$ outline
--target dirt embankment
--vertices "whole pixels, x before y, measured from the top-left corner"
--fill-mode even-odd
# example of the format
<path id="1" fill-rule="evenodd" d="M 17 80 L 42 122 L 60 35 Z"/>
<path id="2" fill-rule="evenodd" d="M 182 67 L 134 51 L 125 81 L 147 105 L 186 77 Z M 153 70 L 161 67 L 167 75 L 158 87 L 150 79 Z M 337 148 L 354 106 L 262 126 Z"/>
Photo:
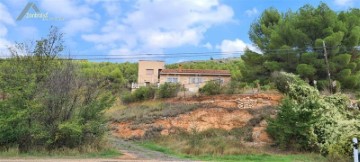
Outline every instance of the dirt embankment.
<path id="1" fill-rule="evenodd" d="M 113 122 L 111 125 L 114 135 L 123 138 L 139 138 L 144 136 L 151 131 L 157 131 L 162 135 L 168 135 L 175 132 L 176 130 L 181 129 L 185 130 L 189 132 L 194 130 L 201 131 L 211 128 L 216 128 L 228 130 L 235 128 L 239 128 L 247 126 L 252 128 L 252 138 L 254 143 L 270 143 L 272 142 L 265 130 L 267 125 L 265 118 L 274 116 L 276 113 L 275 106 L 278 105 L 283 95 L 276 93 L 263 93 L 261 94 L 237 95 L 225 95 L 209 96 L 194 98 L 164 100 L 163 102 L 174 103 L 198 104 L 200 108 L 172 117 L 162 117 L 157 119 L 150 123 L 133 123 L 131 120 L 122 122 Z"/>

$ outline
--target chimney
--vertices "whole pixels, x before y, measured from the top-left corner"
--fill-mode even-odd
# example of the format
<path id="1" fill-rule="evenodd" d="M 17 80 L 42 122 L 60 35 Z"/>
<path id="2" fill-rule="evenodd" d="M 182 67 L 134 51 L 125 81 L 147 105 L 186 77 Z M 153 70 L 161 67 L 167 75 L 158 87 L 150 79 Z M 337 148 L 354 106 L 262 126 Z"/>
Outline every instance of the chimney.
<path id="1" fill-rule="evenodd" d="M 178 67 L 178 72 L 182 72 L 182 64 L 179 64 Z"/>

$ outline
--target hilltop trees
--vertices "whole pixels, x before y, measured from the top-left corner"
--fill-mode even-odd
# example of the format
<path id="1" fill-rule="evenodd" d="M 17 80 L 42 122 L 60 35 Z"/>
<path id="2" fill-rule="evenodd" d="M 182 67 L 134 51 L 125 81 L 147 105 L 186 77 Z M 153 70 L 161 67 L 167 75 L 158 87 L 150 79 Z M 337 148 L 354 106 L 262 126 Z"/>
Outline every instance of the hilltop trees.
<path id="1" fill-rule="evenodd" d="M 269 76 L 271 72 L 282 70 L 299 74 L 303 79 L 307 79 L 310 83 L 314 80 L 324 83 L 327 78 L 327 69 L 324 59 L 323 41 L 326 45 L 329 61 L 329 69 L 333 79 L 338 81 L 347 89 L 360 88 L 360 55 L 359 51 L 360 29 L 360 20 L 356 19 L 360 16 L 360 9 L 352 9 L 337 13 L 329 8 L 326 4 L 321 3 L 316 7 L 305 5 L 295 12 L 291 11 L 281 13 L 273 8 L 265 10 L 259 18 L 251 26 L 249 33 L 250 38 L 254 44 L 262 50 L 264 54 L 255 54 L 249 51 L 242 57 L 248 70 L 244 74 L 244 78 L 249 78 L 254 74 L 263 79 L 260 81 L 264 82 L 269 81 L 261 75 Z"/>
<path id="2" fill-rule="evenodd" d="M 136 82 L 137 80 L 137 70 L 138 66 L 137 63 L 131 63 L 127 62 L 123 63 L 117 63 L 101 62 L 101 63 L 85 61 L 78 61 L 80 62 L 75 62 L 79 67 L 80 73 L 84 74 L 85 76 L 93 78 L 97 78 L 106 82 L 105 88 L 110 91 L 114 93 L 118 94 L 122 92 L 127 89 L 132 82 Z"/>

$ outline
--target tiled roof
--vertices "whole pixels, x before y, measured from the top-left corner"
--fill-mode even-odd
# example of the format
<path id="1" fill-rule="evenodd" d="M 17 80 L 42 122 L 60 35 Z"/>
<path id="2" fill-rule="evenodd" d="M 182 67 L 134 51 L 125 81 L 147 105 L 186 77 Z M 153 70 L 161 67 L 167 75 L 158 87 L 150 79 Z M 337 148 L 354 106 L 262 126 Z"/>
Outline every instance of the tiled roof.
<path id="1" fill-rule="evenodd" d="M 192 74 L 209 75 L 231 75 L 229 71 L 227 70 L 208 70 L 192 69 L 164 69 L 159 73 L 162 74 Z"/>

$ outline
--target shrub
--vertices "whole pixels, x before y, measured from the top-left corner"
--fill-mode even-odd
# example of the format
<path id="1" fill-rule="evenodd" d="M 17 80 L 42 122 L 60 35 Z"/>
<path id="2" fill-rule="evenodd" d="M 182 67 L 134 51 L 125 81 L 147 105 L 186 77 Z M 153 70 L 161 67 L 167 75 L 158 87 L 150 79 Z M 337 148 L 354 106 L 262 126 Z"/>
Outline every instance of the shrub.
<path id="1" fill-rule="evenodd" d="M 199 92 L 202 94 L 209 95 L 213 95 L 220 94 L 221 92 L 222 87 L 220 82 L 218 81 L 208 81 L 203 87 L 199 89 Z"/>
<path id="2" fill-rule="evenodd" d="M 57 143 L 59 146 L 60 144 L 62 145 L 69 148 L 73 148 L 78 145 L 80 144 L 82 132 L 82 127 L 78 122 L 68 121 L 63 123 L 58 126 L 58 130 L 55 143 Z"/>
<path id="3" fill-rule="evenodd" d="M 131 103 L 136 101 L 136 99 L 134 95 L 130 92 L 127 91 L 126 93 L 125 91 L 121 97 L 121 101 L 126 104 Z"/>
<path id="4" fill-rule="evenodd" d="M 147 87 L 141 87 L 137 89 L 133 92 L 125 92 L 121 98 L 122 102 L 126 104 L 126 103 L 130 103 L 134 102 L 147 100 L 149 99 L 153 99 L 155 96 L 156 89 L 155 88 L 150 86 L 145 86 Z"/>
<path id="5" fill-rule="evenodd" d="M 348 97 L 339 93 L 333 95 L 327 96 L 320 95 L 318 91 L 313 87 L 302 81 L 298 77 L 294 75 L 281 72 L 277 76 L 278 79 L 275 79 L 276 84 L 287 96 L 278 107 L 279 111 L 276 119 L 269 120 L 268 131 L 278 145 L 283 148 L 288 148 L 304 150 L 317 151 L 321 152 L 324 155 L 345 159 L 349 158 L 351 155 L 351 149 L 350 142 L 352 137 L 360 137 L 360 123 L 358 120 L 358 115 L 348 110 L 347 106 L 350 101 Z"/>
<path id="6" fill-rule="evenodd" d="M 155 95 L 156 89 L 154 87 L 148 86 L 144 86 L 146 87 L 141 87 L 136 90 L 135 90 L 133 94 L 136 100 L 139 101 L 150 99 L 153 99 Z"/>
<path id="7" fill-rule="evenodd" d="M 158 97 L 161 98 L 167 98 L 176 97 L 178 92 L 179 92 L 181 85 L 177 83 L 166 83 L 168 82 L 165 83 L 161 85 L 160 86 L 158 90 Z"/>
<path id="8" fill-rule="evenodd" d="M 229 84 L 228 84 L 223 87 L 224 91 L 224 93 L 229 94 L 237 94 L 242 92 L 244 90 L 242 90 L 246 85 L 246 83 L 245 82 L 241 82 L 233 80 L 231 80 Z"/>
<path id="9" fill-rule="evenodd" d="M 277 118 L 273 120 L 269 119 L 269 125 L 267 131 L 275 138 L 275 142 L 283 149 L 287 149 L 291 148 L 299 150 L 308 150 L 312 148 L 308 145 L 308 141 L 310 141 L 308 133 L 311 131 L 311 124 L 314 120 L 311 112 L 301 111 L 301 107 L 292 100 L 288 98 L 285 98 L 279 108 L 279 110 Z"/>

